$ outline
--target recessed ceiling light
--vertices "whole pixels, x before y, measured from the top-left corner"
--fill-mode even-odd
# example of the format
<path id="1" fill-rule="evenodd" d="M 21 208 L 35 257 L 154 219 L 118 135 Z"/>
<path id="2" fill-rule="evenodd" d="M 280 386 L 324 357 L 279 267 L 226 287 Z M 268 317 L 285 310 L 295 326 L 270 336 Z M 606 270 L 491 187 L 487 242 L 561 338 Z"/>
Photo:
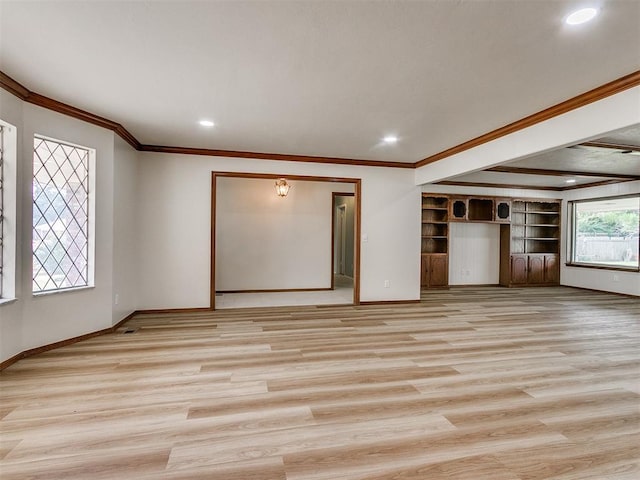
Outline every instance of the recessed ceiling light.
<path id="1" fill-rule="evenodd" d="M 569 179 L 564 182 L 571 184 L 576 182 L 576 180 L 574 179 Z"/>
<path id="2" fill-rule="evenodd" d="M 397 143 L 398 139 L 399 138 L 393 135 L 388 135 L 383 138 L 383 142 L 387 144 L 393 144 Z"/>
<path id="3" fill-rule="evenodd" d="M 213 121 L 207 120 L 200 120 L 199 123 L 201 126 L 208 127 L 212 127 L 215 125 Z"/>
<path id="4" fill-rule="evenodd" d="M 569 25 L 577 25 L 585 23 L 591 20 L 598 14 L 598 10 L 594 8 L 585 8 L 576 11 L 572 13 L 565 19 L 565 23 Z"/>

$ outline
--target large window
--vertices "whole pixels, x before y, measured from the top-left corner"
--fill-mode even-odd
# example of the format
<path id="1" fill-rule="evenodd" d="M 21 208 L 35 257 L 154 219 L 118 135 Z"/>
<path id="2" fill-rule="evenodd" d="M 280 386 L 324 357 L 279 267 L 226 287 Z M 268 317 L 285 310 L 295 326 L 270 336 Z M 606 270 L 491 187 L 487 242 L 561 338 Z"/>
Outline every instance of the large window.
<path id="1" fill-rule="evenodd" d="M 639 235 L 640 213 L 640 195 L 631 195 L 623 197 L 575 201 L 569 203 L 569 209 L 571 224 L 571 239 L 569 243 L 569 264 L 634 270 L 639 271 Z"/>
<path id="2" fill-rule="evenodd" d="M 89 149 L 35 136 L 34 141 L 33 174 L 33 292 L 38 293 L 88 286 L 92 284 L 92 275 L 90 239 L 91 232 L 90 223 L 90 164 L 92 153 Z"/>

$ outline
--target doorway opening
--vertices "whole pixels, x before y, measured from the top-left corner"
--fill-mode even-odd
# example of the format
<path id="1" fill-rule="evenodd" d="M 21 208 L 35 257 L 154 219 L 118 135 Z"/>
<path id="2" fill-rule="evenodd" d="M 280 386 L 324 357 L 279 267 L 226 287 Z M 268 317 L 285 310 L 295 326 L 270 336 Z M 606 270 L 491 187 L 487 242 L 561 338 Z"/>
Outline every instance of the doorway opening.
<path id="1" fill-rule="evenodd" d="M 359 246 L 355 241 L 360 235 L 360 179 L 311 176 L 212 172 L 211 209 L 211 254 L 210 309 L 274 306 L 359 304 Z M 343 218 L 341 226 L 343 236 L 340 254 L 342 260 L 341 275 L 336 283 L 334 276 L 335 192 L 342 192 Z M 273 181 L 284 176 L 293 187 L 287 198 L 277 197 L 273 191 Z M 332 201 L 331 210 L 327 209 L 330 197 Z"/>
<path id="2" fill-rule="evenodd" d="M 332 253 L 331 257 L 332 283 L 331 288 L 342 290 L 352 289 L 354 285 L 355 236 L 355 199 L 353 193 L 337 192 L 333 192 L 332 197 Z"/>

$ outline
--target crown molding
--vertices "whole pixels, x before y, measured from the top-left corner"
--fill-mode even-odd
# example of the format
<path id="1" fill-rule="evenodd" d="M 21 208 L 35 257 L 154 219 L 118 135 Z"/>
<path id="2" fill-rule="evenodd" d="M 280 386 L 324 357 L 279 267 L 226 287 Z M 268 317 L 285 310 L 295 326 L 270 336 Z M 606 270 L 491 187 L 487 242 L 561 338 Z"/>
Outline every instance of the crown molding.
<path id="1" fill-rule="evenodd" d="M 37 93 L 30 90 L 0 70 L 0 87 L 24 101 L 113 131 L 138 151 L 243 158 L 283 161 L 304 162 L 377 167 L 414 169 L 440 160 L 491 141 L 610 96 L 640 85 L 640 70 L 625 76 L 500 128 L 416 162 L 378 161 L 373 160 L 271 153 L 153 145 L 142 144 L 121 124 Z M 589 146 L 598 146 L 604 148 L 619 148 L 619 146 L 595 142 L 587 142 L 580 145 Z M 631 150 L 638 150 L 639 147 L 624 146 Z"/>
<path id="2" fill-rule="evenodd" d="M 29 90 L 25 87 L 4 73 L 0 71 L 0 87 L 1 87 L 24 101 L 95 125 L 115 132 L 136 150 L 140 150 L 140 144 L 137 139 L 120 124 L 108 119 L 64 103 Z"/>
<path id="3" fill-rule="evenodd" d="M 416 162 L 416 168 L 421 167 L 481 145 L 563 114 L 640 85 L 640 70 L 632 73 L 596 88 L 514 122 L 489 132 L 473 139 L 430 156 Z"/>
<path id="4" fill-rule="evenodd" d="M 183 147 L 152 145 L 141 145 L 138 150 L 146 152 L 168 153 L 179 154 L 228 157 L 269 160 L 318 163 L 377 167 L 398 168 L 404 168 L 415 169 L 415 164 L 411 163 L 384 161 L 367 160 L 332 157 L 309 156 L 301 155 L 257 152 L 224 150 Z"/>

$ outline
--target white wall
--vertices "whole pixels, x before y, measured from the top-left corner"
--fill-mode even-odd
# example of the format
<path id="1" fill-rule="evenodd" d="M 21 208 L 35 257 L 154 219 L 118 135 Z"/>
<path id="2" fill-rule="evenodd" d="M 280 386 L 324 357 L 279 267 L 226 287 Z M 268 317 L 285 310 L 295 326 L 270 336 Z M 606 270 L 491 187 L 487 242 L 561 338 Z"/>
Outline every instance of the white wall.
<path id="1" fill-rule="evenodd" d="M 450 222 L 449 227 L 449 285 L 497 285 L 499 281 L 500 245 L 500 225 L 485 223 L 472 223 Z"/>
<path id="2" fill-rule="evenodd" d="M 22 195 L 23 220 L 19 242 L 30 246 L 32 237 L 31 223 L 25 220 L 32 218 L 31 189 L 33 138 L 36 134 L 96 149 L 95 256 L 95 288 L 36 296 L 31 296 L 31 248 L 23 248 L 21 260 L 23 273 L 21 300 L 23 304 L 22 327 L 22 350 L 110 327 L 112 323 L 111 308 L 113 207 L 113 164 L 114 136 L 112 132 L 30 104 L 24 104 L 22 180 L 19 190 Z"/>
<path id="3" fill-rule="evenodd" d="M 274 187 L 274 180 L 225 177 L 217 179 L 216 196 L 216 291 L 243 290 L 316 288 L 331 288 L 331 241 L 332 192 L 353 190 L 352 184 L 289 180 L 292 186 L 287 197 L 277 197 Z"/>
<path id="4" fill-rule="evenodd" d="M 111 131 L 23 102 L 0 89 L 0 118 L 17 127 L 19 144 L 17 180 L 18 211 L 16 269 L 16 302 L 0 305 L 0 361 L 7 359 L 22 351 L 107 328 L 130 312 L 124 309 L 117 312 L 111 310 L 115 269 L 119 272 L 118 284 L 127 283 L 121 279 L 136 269 L 134 262 L 124 268 L 123 262 L 131 260 L 134 255 L 123 253 L 132 245 L 124 246 L 132 237 L 130 232 L 122 233 L 132 225 L 127 210 L 134 209 L 130 202 L 135 184 L 127 184 L 124 179 L 135 163 L 135 152 L 126 145 L 118 146 L 119 178 L 124 184 L 117 189 L 122 196 L 118 208 L 118 214 L 114 214 L 114 135 Z M 32 296 L 31 224 L 32 212 L 31 195 L 33 140 L 34 133 L 96 149 L 95 224 L 95 286 L 79 290 Z M 114 241 L 123 256 L 114 262 Z M 127 309 L 133 309 L 136 298 L 128 300 Z"/>
<path id="5" fill-rule="evenodd" d="M 563 199 L 563 232 L 561 246 L 561 284 L 570 286 L 593 289 L 625 294 L 640 296 L 640 273 L 587 268 L 583 267 L 571 267 L 566 265 L 567 257 L 567 232 L 569 227 L 568 222 L 567 202 L 573 200 L 609 197 L 636 193 L 640 193 L 640 181 L 635 181 L 597 187 L 571 190 L 564 192 Z"/>
<path id="6" fill-rule="evenodd" d="M 138 255 L 137 218 L 137 210 L 135 206 L 138 180 L 138 171 L 137 152 L 117 135 L 115 139 L 114 162 L 113 207 L 113 292 L 112 323 L 115 324 L 137 309 L 138 295 L 137 259 Z"/>
<path id="7" fill-rule="evenodd" d="M 139 158 L 138 210 L 140 246 L 139 309 L 209 307 L 210 247 L 210 200 L 212 171 L 269 173 L 280 175 L 308 175 L 362 179 L 362 232 L 368 241 L 361 241 L 361 301 L 398 300 L 419 299 L 420 211 L 420 188 L 415 186 L 413 170 L 245 159 L 172 154 L 140 153 Z M 390 288 L 384 288 L 384 280 L 389 280 Z"/>

